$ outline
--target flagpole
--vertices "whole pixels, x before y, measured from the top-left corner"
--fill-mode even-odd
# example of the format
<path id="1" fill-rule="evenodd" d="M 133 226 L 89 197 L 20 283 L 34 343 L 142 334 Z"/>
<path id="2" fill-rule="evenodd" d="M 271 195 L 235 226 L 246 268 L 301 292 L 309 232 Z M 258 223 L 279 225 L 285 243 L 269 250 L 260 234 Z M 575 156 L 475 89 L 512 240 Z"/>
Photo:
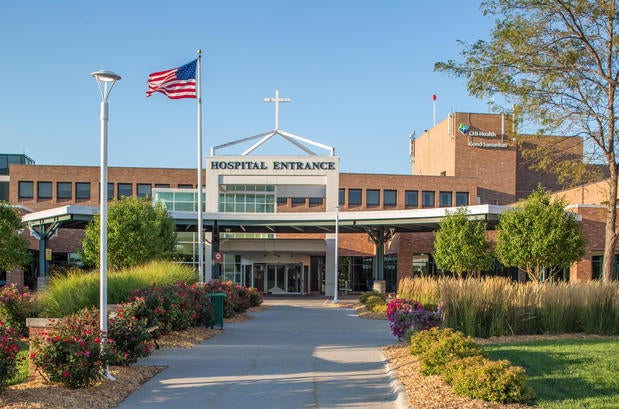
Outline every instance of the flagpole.
<path id="1" fill-rule="evenodd" d="M 204 265 L 204 257 L 203 216 L 202 211 L 203 207 L 202 200 L 202 111 L 201 88 L 201 50 L 197 49 L 197 82 L 196 86 L 197 106 L 197 122 L 198 144 L 198 174 L 197 178 L 198 190 L 197 188 L 198 196 L 197 226 L 198 234 L 198 246 L 199 282 L 205 282 Z"/>

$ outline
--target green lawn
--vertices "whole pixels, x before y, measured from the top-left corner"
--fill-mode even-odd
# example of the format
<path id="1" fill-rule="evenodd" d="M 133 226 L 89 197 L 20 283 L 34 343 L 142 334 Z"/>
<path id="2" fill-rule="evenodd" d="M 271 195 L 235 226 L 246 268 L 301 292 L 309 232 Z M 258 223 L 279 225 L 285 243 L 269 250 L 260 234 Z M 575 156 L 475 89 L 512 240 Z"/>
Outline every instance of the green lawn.
<path id="1" fill-rule="evenodd" d="M 483 346 L 491 359 L 508 359 L 515 365 L 521 366 L 526 369 L 531 387 L 535 390 L 537 397 L 536 406 L 540 408 L 555 409 L 606 409 L 619 408 L 619 339 L 605 339 L 542 341 L 489 345 Z"/>

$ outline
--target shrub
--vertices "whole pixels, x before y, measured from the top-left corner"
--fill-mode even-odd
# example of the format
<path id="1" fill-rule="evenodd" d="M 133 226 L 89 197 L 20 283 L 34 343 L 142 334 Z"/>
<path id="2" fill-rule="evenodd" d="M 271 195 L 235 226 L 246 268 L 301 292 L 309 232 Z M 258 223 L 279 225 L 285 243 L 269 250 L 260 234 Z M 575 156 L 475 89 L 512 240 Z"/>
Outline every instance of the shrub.
<path id="1" fill-rule="evenodd" d="M 147 324 L 145 319 L 138 319 L 135 312 L 140 309 L 143 299 L 138 299 L 132 303 L 120 305 L 117 311 L 117 315 L 109 319 L 108 328 L 108 337 L 114 341 L 110 359 L 110 364 L 115 365 L 127 365 L 131 363 L 135 363 L 139 358 L 149 356 L 153 348 L 153 337 L 146 329 Z"/>
<path id="2" fill-rule="evenodd" d="M 379 292 L 375 291 L 368 291 L 363 293 L 362 293 L 360 297 L 359 298 L 359 302 L 365 305 L 366 304 L 369 297 L 373 297 L 373 296 L 381 298 L 383 302 L 386 302 L 386 296 L 383 294 Z"/>
<path id="3" fill-rule="evenodd" d="M 457 359 L 473 356 L 484 356 L 483 350 L 469 337 L 465 337 L 461 332 L 450 330 L 442 330 L 434 328 L 429 331 L 437 331 L 436 337 L 436 341 L 427 347 L 424 352 L 419 355 L 421 366 L 420 374 L 427 375 L 441 374 L 444 370 L 447 363 Z"/>
<path id="4" fill-rule="evenodd" d="M 400 339 L 411 330 L 425 330 L 437 326 L 440 322 L 440 317 L 441 313 L 439 309 L 435 312 L 426 310 L 419 302 L 412 300 L 405 300 L 397 298 L 388 303 L 386 311 L 387 315 L 393 335 Z"/>
<path id="5" fill-rule="evenodd" d="M 410 341 L 410 352 L 412 355 L 419 356 L 423 354 L 435 344 L 437 343 L 442 336 L 446 336 L 451 333 L 456 332 L 450 328 L 446 328 L 442 330 L 438 328 L 431 328 L 433 329 L 418 332 L 412 335 Z"/>
<path id="6" fill-rule="evenodd" d="M 374 308 L 378 306 L 385 305 L 386 305 L 385 300 L 381 297 L 373 295 L 367 298 L 365 304 L 366 308 L 371 311 L 374 311 Z"/>
<path id="7" fill-rule="evenodd" d="M 256 307 L 261 305 L 263 301 L 261 293 L 255 288 L 251 287 L 247 289 L 249 293 L 250 305 L 250 307 Z"/>
<path id="8" fill-rule="evenodd" d="M 208 293 L 225 293 L 226 297 L 224 301 L 224 318 L 230 318 L 245 311 L 252 306 L 252 300 L 251 302 L 252 293 L 248 288 L 237 285 L 229 281 L 213 280 L 205 284 Z M 262 301 L 261 296 L 259 300 L 260 304 Z M 256 298 L 255 294 L 253 297 Z"/>
<path id="9" fill-rule="evenodd" d="M 40 309 L 39 305 L 35 298 L 34 294 L 28 291 L 21 293 L 15 285 L 9 285 L 0 289 L 0 321 L 4 322 L 7 326 L 16 330 L 19 336 L 28 336 L 28 330 L 26 326 L 26 318 L 38 316 Z"/>
<path id="10" fill-rule="evenodd" d="M 17 366 L 18 362 L 17 355 L 19 348 L 17 343 L 18 337 L 17 331 L 0 321 L 0 387 L 4 387 L 17 373 Z"/>
<path id="11" fill-rule="evenodd" d="M 534 392 L 528 385 L 525 371 L 522 367 L 512 366 L 510 362 L 506 360 L 497 361 L 476 357 L 470 357 L 454 362 L 449 372 L 452 387 L 455 393 L 477 399 L 505 403 L 524 403 L 534 399 Z"/>
<path id="12" fill-rule="evenodd" d="M 49 332 L 31 340 L 33 349 L 30 355 L 32 362 L 43 376 L 49 381 L 61 383 L 70 388 L 78 388 L 88 386 L 99 380 L 108 361 L 110 351 L 113 347 L 111 340 L 107 340 L 105 345 L 101 345 L 103 338 L 98 326 L 98 312 L 94 309 L 85 309 L 62 320 Z"/>

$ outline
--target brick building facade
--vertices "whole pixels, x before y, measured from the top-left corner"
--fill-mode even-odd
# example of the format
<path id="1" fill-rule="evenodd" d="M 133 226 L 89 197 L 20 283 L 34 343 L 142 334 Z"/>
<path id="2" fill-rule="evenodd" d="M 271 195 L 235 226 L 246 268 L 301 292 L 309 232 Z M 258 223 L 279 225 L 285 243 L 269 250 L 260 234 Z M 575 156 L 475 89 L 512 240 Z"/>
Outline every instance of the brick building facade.
<path id="1" fill-rule="evenodd" d="M 206 169 L 206 210 L 212 212 L 239 212 L 240 196 L 243 200 L 241 213 L 271 206 L 270 211 L 283 214 L 298 213 L 311 217 L 332 212 L 338 203 L 340 212 L 373 212 L 377 217 L 394 212 L 479 205 L 508 205 L 526 196 L 540 184 L 554 191 L 561 190 L 560 184 L 553 175 L 531 169 L 520 147 L 542 145 L 566 153 L 566 160 L 582 160 L 582 142 L 581 138 L 550 136 L 538 138 L 519 135 L 517 140 L 511 117 L 497 114 L 451 113 L 446 119 L 411 142 L 411 175 L 343 173 L 339 171 L 339 158 L 325 157 L 208 157 Z M 265 292 L 272 283 L 268 277 L 272 266 L 276 279 L 282 258 L 289 260 L 282 277 L 302 276 L 301 283 L 293 285 L 294 291 L 272 286 L 284 292 L 328 291 L 330 244 L 334 234 L 302 231 L 267 235 L 262 239 L 274 241 L 269 252 L 264 251 L 264 263 L 257 261 L 259 250 L 242 250 L 267 247 L 247 240 L 247 236 L 230 234 L 221 248 L 231 264 L 220 267 L 223 276 L 245 284 L 246 277 L 263 277 Z M 9 201 L 36 213 L 68 205 L 99 206 L 99 167 L 12 164 L 10 168 Z M 151 198 L 158 192 L 195 190 L 197 177 L 194 169 L 110 167 L 108 171 L 108 196 L 111 200 L 130 195 Z M 408 232 L 398 231 L 384 245 L 387 290 L 395 290 L 398 280 L 413 273 L 432 270 L 433 233 L 429 231 Z M 358 292 L 369 288 L 377 270 L 377 248 L 365 232 L 351 231 L 338 235 L 338 252 L 342 285 Z M 595 276 L 591 263 L 599 263 L 599 228 L 601 212 L 598 208 L 582 206 L 602 203 L 595 194 L 603 188 L 599 184 L 563 192 L 566 199 L 583 217 L 583 229 L 588 241 L 588 250 L 584 260 L 572 267 L 571 280 L 585 280 Z M 55 263 L 69 262 L 79 247 L 82 231 L 71 229 L 61 229 L 49 242 Z M 293 170 L 275 171 L 274 168 L 288 168 L 288 163 Z M 266 198 L 266 204 L 256 202 L 258 197 Z M 33 251 L 37 249 L 36 240 L 31 238 Z"/>

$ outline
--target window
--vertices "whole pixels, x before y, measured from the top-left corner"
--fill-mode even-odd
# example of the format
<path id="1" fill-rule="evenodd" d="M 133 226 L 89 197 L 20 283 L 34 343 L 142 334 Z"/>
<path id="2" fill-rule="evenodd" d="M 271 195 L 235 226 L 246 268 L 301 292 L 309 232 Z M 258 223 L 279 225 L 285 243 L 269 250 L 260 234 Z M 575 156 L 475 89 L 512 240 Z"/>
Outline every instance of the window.
<path id="1" fill-rule="evenodd" d="M 170 188 L 170 184 L 155 184 L 155 188 Z"/>
<path id="2" fill-rule="evenodd" d="M 384 190 L 383 193 L 383 202 L 384 206 L 397 206 L 397 191 L 395 190 Z"/>
<path id="3" fill-rule="evenodd" d="M 435 207 L 435 192 L 433 191 L 423 191 L 422 194 L 422 206 L 425 207 Z"/>
<path id="4" fill-rule="evenodd" d="M 362 201 L 361 190 L 362 189 L 349 189 L 348 192 L 348 206 L 361 206 Z"/>
<path id="5" fill-rule="evenodd" d="M 440 192 L 439 195 L 439 207 L 451 207 L 452 205 L 452 192 Z"/>
<path id="6" fill-rule="evenodd" d="M 57 199 L 72 199 L 72 183 L 70 182 L 57 182 Z"/>
<path id="7" fill-rule="evenodd" d="M 309 203 L 310 207 L 315 207 L 324 205 L 323 204 L 323 198 L 321 197 L 312 197 L 310 198 L 309 199 Z"/>
<path id="8" fill-rule="evenodd" d="M 151 198 L 152 194 L 152 189 L 150 184 L 137 184 L 137 196 L 141 198 Z"/>
<path id="9" fill-rule="evenodd" d="M 18 184 L 18 193 L 19 199 L 32 199 L 34 196 L 34 186 L 32 181 L 20 181 Z"/>
<path id="10" fill-rule="evenodd" d="M 405 206 L 408 207 L 418 207 L 418 191 L 405 191 Z"/>
<path id="11" fill-rule="evenodd" d="M 345 201 L 345 189 L 341 188 L 339 190 L 339 194 L 338 201 L 339 205 L 344 205 Z"/>
<path id="12" fill-rule="evenodd" d="M 178 187 L 180 189 L 193 189 L 193 185 L 189 184 L 179 184 Z"/>
<path id="13" fill-rule="evenodd" d="M 118 183 L 117 186 L 117 192 L 118 192 L 117 196 L 120 200 L 123 197 L 128 197 L 132 196 L 133 192 L 132 191 L 132 184 L 128 183 Z"/>
<path id="14" fill-rule="evenodd" d="M 467 192 L 457 192 L 456 195 L 456 206 L 468 206 L 469 204 L 469 193 Z"/>
<path id="15" fill-rule="evenodd" d="M 107 200 L 109 201 L 114 199 L 114 183 L 108 183 L 107 186 Z"/>
<path id="16" fill-rule="evenodd" d="M 277 204 L 280 205 L 284 206 L 287 205 L 287 197 L 277 197 Z"/>
<path id="17" fill-rule="evenodd" d="M 274 213 L 276 204 L 275 189 L 275 185 L 219 185 L 219 211 L 224 212 L 268 213 Z"/>
<path id="18" fill-rule="evenodd" d="M 303 197 L 293 197 L 292 196 L 291 201 L 292 206 L 305 206 L 305 201 L 307 200 Z"/>
<path id="19" fill-rule="evenodd" d="M 40 199 L 51 199 L 52 197 L 52 182 L 37 182 L 37 198 Z"/>
<path id="20" fill-rule="evenodd" d="M 75 187 L 76 192 L 75 196 L 77 200 L 89 200 L 90 198 L 90 183 L 88 182 L 76 182 Z"/>
<path id="21" fill-rule="evenodd" d="M 380 191 L 378 190 L 366 190 L 366 206 L 369 207 L 378 207 L 380 204 Z"/>

